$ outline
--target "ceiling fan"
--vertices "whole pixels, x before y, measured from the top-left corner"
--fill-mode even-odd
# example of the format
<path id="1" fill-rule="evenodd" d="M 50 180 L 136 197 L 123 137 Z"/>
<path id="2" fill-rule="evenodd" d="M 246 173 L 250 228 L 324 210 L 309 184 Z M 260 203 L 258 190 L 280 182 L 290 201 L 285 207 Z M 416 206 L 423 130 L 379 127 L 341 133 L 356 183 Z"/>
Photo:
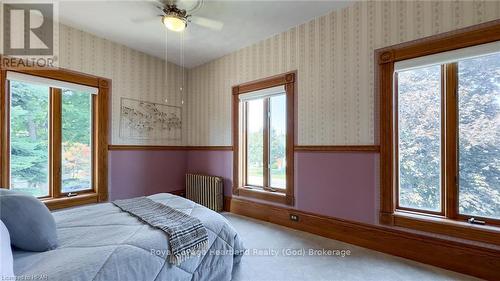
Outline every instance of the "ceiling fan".
<path id="1" fill-rule="evenodd" d="M 177 32 L 182 32 L 187 28 L 188 24 L 192 23 L 203 27 L 215 30 L 221 30 L 223 26 L 223 23 L 219 21 L 195 15 L 193 14 L 202 8 L 203 4 L 203 0 L 197 0 L 191 8 L 185 9 L 180 8 L 178 4 L 183 4 L 183 2 L 193 2 L 191 1 L 163 0 L 154 0 L 160 6 L 156 7 L 162 12 L 161 19 L 161 21 L 165 26 L 169 30 Z"/>

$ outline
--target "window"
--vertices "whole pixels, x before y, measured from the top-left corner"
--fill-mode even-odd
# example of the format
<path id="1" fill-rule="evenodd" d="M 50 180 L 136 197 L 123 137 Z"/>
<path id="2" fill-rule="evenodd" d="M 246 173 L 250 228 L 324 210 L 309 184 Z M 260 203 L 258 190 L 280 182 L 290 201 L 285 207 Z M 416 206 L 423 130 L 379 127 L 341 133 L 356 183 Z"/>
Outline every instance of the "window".
<path id="1" fill-rule="evenodd" d="M 75 74 L 64 76 L 65 71 L 23 73 L 14 71 L 2 71 L 2 85 L 6 85 L 2 94 L 2 171 L 0 175 L 3 187 L 38 197 L 51 208 L 56 208 L 79 204 L 106 200 L 107 194 L 102 168 L 106 153 L 104 134 L 107 110 L 105 108 L 108 90 L 106 86 L 108 82 Z M 67 77 L 68 81 L 49 79 L 53 77 Z M 92 85 L 82 85 L 82 81 L 86 83 Z"/>
<path id="2" fill-rule="evenodd" d="M 286 189 L 286 122 L 287 118 L 286 113 L 286 94 L 281 95 L 268 98 L 269 110 L 269 129 L 268 134 L 269 138 L 268 142 L 269 152 L 269 186 L 273 188 L 282 189 Z"/>
<path id="3" fill-rule="evenodd" d="M 441 174 L 441 95 L 441 69 L 439 65 L 397 72 L 398 135 L 399 181 L 398 203 L 399 209 L 418 210 L 434 213 L 442 213 L 441 197 L 442 193 Z"/>
<path id="4" fill-rule="evenodd" d="M 52 181 L 53 189 L 57 192 L 64 194 L 88 190 L 93 190 L 93 175 L 91 167 L 93 149 L 92 144 L 94 137 L 92 125 L 94 112 L 92 100 L 96 98 L 97 89 L 90 89 L 86 91 L 76 91 L 71 89 L 51 87 L 45 84 L 52 82 L 37 81 L 29 76 L 12 75 L 7 77 L 9 83 L 10 91 L 10 114 L 10 188 L 17 191 L 40 197 L 49 197 L 52 193 L 48 183 Z M 49 178 L 49 166 L 58 167 L 62 170 L 60 183 L 54 178 Z M 49 163 L 57 160 L 61 158 L 61 163 Z M 61 147 L 60 155 L 50 155 L 59 153 Z"/>
<path id="5" fill-rule="evenodd" d="M 457 61 L 457 76 L 458 82 L 457 101 L 458 120 L 457 124 L 458 136 L 458 213 L 467 217 L 480 217 L 490 219 L 500 220 L 500 52 L 495 54 Z"/>
<path id="6" fill-rule="evenodd" d="M 466 32 L 446 35 L 410 44 L 393 46 L 379 51 L 379 73 L 381 149 L 381 223 L 414 228 L 488 242 L 494 242 L 491 232 L 498 234 L 500 222 L 500 44 L 500 38 L 482 38 L 483 42 L 478 42 L 472 34 L 484 34 L 485 30 L 480 29 Z M 493 28 L 487 26 L 482 29 Z"/>
<path id="7" fill-rule="evenodd" d="M 16 81 L 10 81 L 10 113 L 10 188 L 17 191 L 24 192 L 39 197 L 44 197 L 49 196 L 49 130 L 48 126 L 49 122 L 49 98 L 50 88 L 47 86 L 37 85 Z"/>
<path id="8" fill-rule="evenodd" d="M 278 87 L 277 92 L 270 96 L 260 97 L 253 99 L 250 96 L 249 100 L 240 99 L 244 112 L 245 131 L 242 136 L 246 141 L 245 153 L 246 157 L 246 185 L 274 191 L 278 189 L 285 190 L 286 188 L 286 95 L 283 87 Z"/>
<path id="9" fill-rule="evenodd" d="M 264 183 L 264 174 L 265 167 L 267 168 L 267 162 L 264 158 L 264 128 L 268 124 L 264 124 L 264 120 L 268 121 L 267 112 L 265 117 L 264 115 L 264 99 L 260 99 L 252 100 L 244 102 L 243 106 L 245 109 L 245 115 L 246 131 L 243 136 L 246 140 L 246 152 L 245 150 L 246 158 L 246 185 L 262 187 L 266 186 Z"/>
<path id="10" fill-rule="evenodd" d="M 62 137 L 61 141 L 62 151 L 62 170 L 61 189 L 62 193 L 77 192 L 92 189 L 93 183 L 92 162 L 94 133 L 93 132 L 93 107 L 95 96 L 87 92 L 64 89 L 61 94 L 62 104 L 61 123 L 62 121 Z"/>
<path id="11" fill-rule="evenodd" d="M 441 55 L 448 62 L 439 64 L 440 57 L 433 58 L 439 63 L 431 65 L 422 65 L 433 61 L 417 62 L 405 69 L 396 64 L 395 78 L 397 82 L 394 93 L 397 99 L 397 165 L 399 169 L 398 194 L 397 209 L 456 217 L 465 217 L 493 223 L 500 218 L 500 138 L 500 52 L 483 54 L 482 48 L 467 49 L 467 57 Z M 445 179 L 452 177 L 459 194 L 453 203 L 457 208 L 446 210 Z M 448 159 L 443 144 L 449 147 L 455 147 L 452 155 L 458 159 L 458 169 L 444 169 L 443 163 L 451 163 L 452 159 Z M 446 117 L 441 113 L 446 111 L 458 113 Z M 445 92 L 447 88 L 451 97 L 446 97 Z M 401 65 L 413 64 L 403 61 Z M 453 142 L 443 141 L 452 138 Z"/>
<path id="12" fill-rule="evenodd" d="M 294 73 L 289 73 L 281 76 L 240 85 L 233 88 L 234 97 L 233 108 L 236 117 L 233 121 L 235 133 L 234 138 L 235 180 L 234 193 L 243 196 L 248 196 L 293 205 L 293 127 L 294 79 Z"/>

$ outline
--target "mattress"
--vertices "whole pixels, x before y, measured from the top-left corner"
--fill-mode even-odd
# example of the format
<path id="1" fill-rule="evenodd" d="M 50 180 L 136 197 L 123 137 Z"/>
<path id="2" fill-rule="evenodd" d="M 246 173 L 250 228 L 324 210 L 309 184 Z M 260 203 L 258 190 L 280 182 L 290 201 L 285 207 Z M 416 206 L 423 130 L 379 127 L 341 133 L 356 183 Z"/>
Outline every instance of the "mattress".
<path id="1" fill-rule="evenodd" d="M 174 195 L 162 193 L 148 196 L 153 200 L 167 205 L 199 219 L 207 229 L 210 249 L 201 255 L 192 257 L 177 266 L 170 264 L 167 259 L 168 239 L 165 233 L 142 222 L 109 203 L 98 204 L 53 212 L 57 227 L 59 246 L 54 250 L 43 252 L 30 252 L 14 250 L 14 271 L 17 276 L 47 280 L 166 280 L 231 280 L 232 269 L 241 259 L 244 249 L 238 234 L 223 216 L 191 201 Z"/>

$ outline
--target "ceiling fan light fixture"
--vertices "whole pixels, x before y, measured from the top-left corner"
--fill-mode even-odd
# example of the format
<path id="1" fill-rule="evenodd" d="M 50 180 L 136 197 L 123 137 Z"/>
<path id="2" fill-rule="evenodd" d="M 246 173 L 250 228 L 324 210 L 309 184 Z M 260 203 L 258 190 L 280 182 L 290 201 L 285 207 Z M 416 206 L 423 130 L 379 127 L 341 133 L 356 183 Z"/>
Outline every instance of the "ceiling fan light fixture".
<path id="1" fill-rule="evenodd" d="M 166 28 L 172 31 L 177 32 L 181 32 L 186 29 L 187 25 L 187 20 L 184 18 L 179 17 L 174 15 L 167 15 L 163 16 L 162 21 Z"/>

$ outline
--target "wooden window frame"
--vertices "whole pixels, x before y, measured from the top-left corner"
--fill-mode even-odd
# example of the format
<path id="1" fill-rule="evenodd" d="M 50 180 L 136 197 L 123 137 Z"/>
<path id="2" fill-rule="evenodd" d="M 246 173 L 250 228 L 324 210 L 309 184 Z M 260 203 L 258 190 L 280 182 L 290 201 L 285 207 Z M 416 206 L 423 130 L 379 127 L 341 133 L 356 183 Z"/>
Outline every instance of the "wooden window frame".
<path id="1" fill-rule="evenodd" d="M 2 188 L 10 187 L 10 170 L 9 166 L 10 150 L 9 138 L 10 132 L 10 110 L 9 106 L 10 90 L 6 72 L 10 71 L 60 81 L 98 88 L 98 94 L 92 96 L 92 124 L 93 136 L 91 141 L 92 145 L 92 188 L 77 192 L 76 196 L 68 197 L 66 193 L 61 193 L 62 189 L 60 181 L 61 161 L 60 141 L 61 137 L 61 118 L 54 118 L 54 115 L 61 116 L 61 90 L 56 88 L 50 88 L 50 106 L 55 108 L 49 108 L 49 142 L 52 142 L 49 146 L 49 195 L 40 199 L 50 209 L 58 209 L 85 204 L 103 202 L 107 201 L 108 197 L 107 177 L 108 173 L 108 130 L 109 98 L 111 94 L 111 80 L 104 78 L 80 73 L 60 68 L 56 69 L 50 68 L 26 69 L 6 67 L 2 65 L 0 69 L 0 106 L 1 110 L 0 119 L 0 152 L 1 156 L 0 163 L 0 183 Z"/>
<path id="2" fill-rule="evenodd" d="M 238 196 L 249 197 L 289 205 L 294 205 L 294 171 L 295 121 L 296 72 L 294 71 L 263 79 L 233 86 L 232 91 L 233 157 L 233 194 Z M 258 90 L 275 87 L 284 85 L 286 98 L 286 112 L 287 116 L 286 125 L 287 130 L 286 139 L 286 188 L 269 188 L 269 180 L 268 169 L 264 168 L 264 187 L 260 187 L 250 186 L 246 184 L 246 149 L 240 150 L 240 145 L 245 148 L 247 144 L 246 137 L 240 140 L 240 132 L 247 130 L 246 122 L 240 126 L 240 114 L 246 114 L 247 110 L 244 107 L 240 113 L 240 104 L 239 95 Z M 268 133 L 269 119 L 267 118 L 269 106 L 269 100 L 267 97 L 264 101 L 264 125 L 264 161 L 269 158 Z"/>
<path id="3" fill-rule="evenodd" d="M 380 176 L 380 213 L 379 220 L 381 224 L 417 229 L 423 231 L 455 236 L 461 238 L 500 245 L 498 220 L 492 219 L 478 218 L 486 221 L 487 225 L 470 224 L 465 221 L 471 216 L 458 215 L 458 191 L 456 179 L 457 171 L 457 103 L 457 67 L 455 63 L 446 64 L 442 69 L 442 121 L 442 169 L 442 211 L 437 213 L 398 208 L 397 149 L 397 107 L 396 84 L 394 64 L 399 61 L 420 57 L 497 41 L 500 41 L 500 19 L 490 22 L 406 43 L 396 45 L 381 49 L 375 51 L 376 65 L 376 89 L 379 99 Z"/>

